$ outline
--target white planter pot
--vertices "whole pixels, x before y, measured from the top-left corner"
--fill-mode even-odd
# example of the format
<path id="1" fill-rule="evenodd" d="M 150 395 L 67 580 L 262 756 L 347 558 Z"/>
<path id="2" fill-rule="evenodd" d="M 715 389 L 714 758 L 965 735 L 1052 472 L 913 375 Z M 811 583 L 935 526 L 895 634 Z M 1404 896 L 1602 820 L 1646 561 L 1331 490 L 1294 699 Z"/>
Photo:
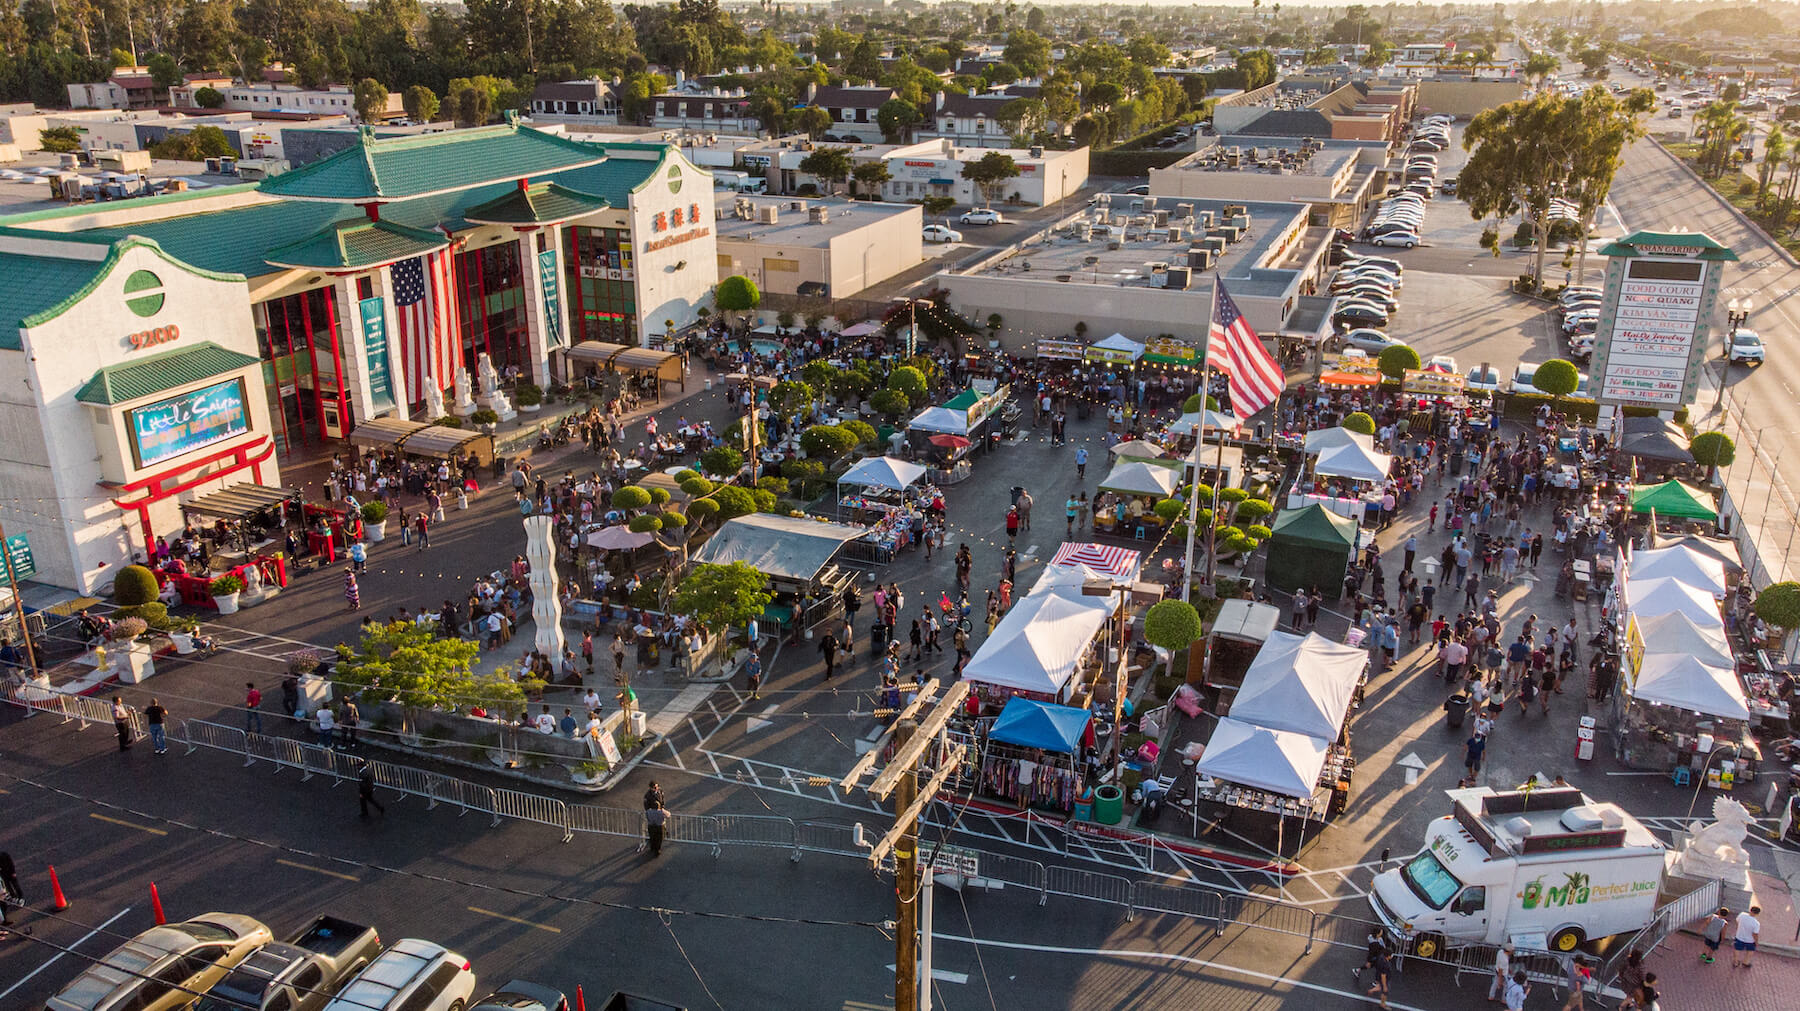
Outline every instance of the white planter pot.
<path id="1" fill-rule="evenodd" d="M 216 595 L 212 598 L 217 608 L 219 614 L 224 615 L 236 613 L 239 608 L 239 593 L 235 592 L 227 595 Z"/>
<path id="2" fill-rule="evenodd" d="M 497 427 L 497 423 L 485 423 L 479 426 L 485 434 L 491 437 L 496 433 Z"/>
<path id="3" fill-rule="evenodd" d="M 518 410 L 524 413 L 531 414 L 538 413 L 541 409 L 541 405 L 518 405 Z"/>
<path id="4" fill-rule="evenodd" d="M 128 643 L 116 643 L 112 654 L 114 667 L 121 682 L 129 684 L 139 684 L 157 674 L 152 649 L 145 643 L 135 640 Z"/>
<path id="5" fill-rule="evenodd" d="M 378 522 L 365 522 L 364 527 L 367 540 L 371 542 L 382 542 L 385 538 L 385 525 L 387 521 L 384 519 Z"/>
<path id="6" fill-rule="evenodd" d="M 195 652 L 195 648 L 192 635 L 184 632 L 170 632 L 169 636 L 178 654 L 187 655 Z"/>

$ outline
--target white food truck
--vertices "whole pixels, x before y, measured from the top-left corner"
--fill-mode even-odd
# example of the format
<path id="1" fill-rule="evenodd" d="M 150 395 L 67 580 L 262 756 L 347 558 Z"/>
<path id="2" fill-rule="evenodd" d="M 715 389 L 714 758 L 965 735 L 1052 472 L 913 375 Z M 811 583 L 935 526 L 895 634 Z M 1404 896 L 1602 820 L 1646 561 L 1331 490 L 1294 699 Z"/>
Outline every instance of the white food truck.
<path id="1" fill-rule="evenodd" d="M 1499 945 L 1511 939 L 1520 949 L 1567 953 L 1589 940 L 1639 930 L 1653 920 L 1671 852 L 1640 822 L 1614 804 L 1594 801 L 1573 788 L 1545 788 L 1501 792 L 1484 787 L 1449 791 L 1454 813 L 1430 822 L 1422 851 L 1376 878 L 1369 896 L 1375 915 L 1418 956 L 1440 958 L 1446 948 L 1470 944 Z"/>

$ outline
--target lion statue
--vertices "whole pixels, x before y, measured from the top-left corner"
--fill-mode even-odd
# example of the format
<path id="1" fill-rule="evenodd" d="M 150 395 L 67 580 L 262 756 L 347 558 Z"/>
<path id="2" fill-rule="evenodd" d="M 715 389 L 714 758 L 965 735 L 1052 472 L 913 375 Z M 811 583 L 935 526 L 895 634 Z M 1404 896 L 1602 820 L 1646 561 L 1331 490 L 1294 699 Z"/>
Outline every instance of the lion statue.
<path id="1" fill-rule="evenodd" d="M 1676 862 L 1676 873 L 1690 877 L 1722 880 L 1731 885 L 1748 881 L 1749 856 L 1742 845 L 1754 820 L 1743 804 L 1729 797 L 1717 796 L 1713 802 L 1713 823 L 1707 826 L 1696 820 L 1690 825 L 1691 837 Z"/>

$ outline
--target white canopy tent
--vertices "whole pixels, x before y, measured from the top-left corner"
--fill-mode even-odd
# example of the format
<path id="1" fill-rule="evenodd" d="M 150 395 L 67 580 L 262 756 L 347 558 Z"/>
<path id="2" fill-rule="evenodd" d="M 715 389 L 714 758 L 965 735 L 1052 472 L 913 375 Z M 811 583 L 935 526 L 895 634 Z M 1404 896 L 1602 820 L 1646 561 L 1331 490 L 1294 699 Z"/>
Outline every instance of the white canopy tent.
<path id="1" fill-rule="evenodd" d="M 1645 657 L 1631 691 L 1637 701 L 1657 703 L 1713 716 L 1748 721 L 1749 709 L 1733 669 L 1706 664 L 1696 657 L 1680 654 L 1665 654 Z"/>
<path id="2" fill-rule="evenodd" d="M 1196 767 L 1198 774 L 1289 797 L 1308 798 L 1312 796 L 1327 757 L 1328 742 L 1309 735 L 1255 726 L 1228 716 L 1219 720 Z"/>
<path id="3" fill-rule="evenodd" d="M 1141 568 L 1141 552 L 1120 547 L 1090 543 L 1065 542 L 1041 573 L 1030 592 L 1034 594 L 1051 587 L 1080 587 L 1090 582 L 1103 582 L 1113 585 L 1128 585 L 1135 581 Z"/>
<path id="4" fill-rule="evenodd" d="M 1692 656 L 1707 664 L 1733 669 L 1736 661 L 1722 623 L 1716 619 L 1710 623 L 1699 622 L 1680 611 L 1637 620 L 1636 633 L 1642 642 L 1645 655 L 1674 654 Z"/>
<path id="5" fill-rule="evenodd" d="M 1084 653 L 1111 613 L 1112 597 L 1084 596 L 1078 586 L 1038 589 L 1015 604 L 964 667 L 963 679 L 1015 690 L 1038 693 L 1060 699 Z"/>
<path id="6" fill-rule="evenodd" d="M 916 463 L 893 457 L 866 458 L 848 470 L 836 480 L 839 485 L 848 484 L 865 487 L 877 487 L 892 490 L 902 490 L 912 485 L 927 473 L 928 468 Z"/>
<path id="7" fill-rule="evenodd" d="M 1109 352 L 1118 355 L 1128 355 L 1133 362 L 1145 352 L 1145 345 L 1127 338 L 1121 333 L 1116 332 L 1111 335 L 1090 345 L 1089 351 Z"/>
<path id="8" fill-rule="evenodd" d="M 1627 608 L 1631 615 L 1641 621 L 1647 618 L 1673 613 L 1683 613 L 1701 625 L 1720 622 L 1720 615 L 1717 603 L 1710 592 L 1669 577 L 1638 580 L 1627 583 Z"/>
<path id="9" fill-rule="evenodd" d="M 1219 430 L 1234 431 L 1240 427 L 1239 419 L 1230 414 L 1209 409 L 1202 412 L 1184 413 L 1166 429 L 1171 435 L 1184 436 L 1204 430 L 1208 431 Z"/>
<path id="10" fill-rule="evenodd" d="M 1313 468 L 1315 474 L 1327 477 L 1341 477 L 1354 480 L 1371 482 L 1385 480 L 1390 470 L 1393 459 L 1391 455 L 1379 452 L 1367 446 L 1355 443 L 1325 449 L 1319 453 Z"/>
<path id="11" fill-rule="evenodd" d="M 1724 565 L 1718 559 L 1681 545 L 1671 547 L 1637 551 L 1630 557 L 1629 576 L 1632 581 L 1660 578 L 1672 578 L 1688 585 L 1703 589 L 1722 599 L 1728 590 Z"/>
<path id="12" fill-rule="evenodd" d="M 1302 635 L 1273 630 L 1244 674 L 1242 686 L 1230 710 L 1232 718 L 1266 728 L 1309 735 L 1328 742 L 1338 738 L 1367 661 L 1367 650 L 1332 642 L 1312 632 Z"/>
<path id="13" fill-rule="evenodd" d="M 1180 482 L 1181 472 L 1177 469 L 1140 460 L 1125 459 L 1119 462 L 1099 485 L 1100 490 L 1134 494 L 1168 496 L 1172 494 Z"/>
<path id="14" fill-rule="evenodd" d="M 809 583 L 823 569 L 844 543 L 867 534 L 867 527 L 769 514 L 754 514 L 729 520 L 693 554 L 696 563 L 727 564 L 742 560 L 771 578 Z"/>
<path id="15" fill-rule="evenodd" d="M 908 429 L 966 436 L 969 432 L 968 413 L 934 405 L 922 411 L 908 422 Z"/>
<path id="16" fill-rule="evenodd" d="M 1311 431 L 1305 437 L 1304 452 L 1308 454 L 1318 454 L 1326 450 L 1349 446 L 1360 446 L 1372 452 L 1374 448 L 1373 438 L 1339 426 Z"/>

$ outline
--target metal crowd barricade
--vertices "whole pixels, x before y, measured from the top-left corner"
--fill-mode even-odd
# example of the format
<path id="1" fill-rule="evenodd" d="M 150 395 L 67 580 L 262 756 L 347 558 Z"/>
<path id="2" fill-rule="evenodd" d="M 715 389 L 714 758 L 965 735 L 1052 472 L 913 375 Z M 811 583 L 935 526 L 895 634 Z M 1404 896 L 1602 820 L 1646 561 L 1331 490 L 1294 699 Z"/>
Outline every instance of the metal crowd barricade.
<path id="1" fill-rule="evenodd" d="M 495 825 L 502 816 L 543 824 L 562 829 L 564 834 L 562 841 L 566 843 L 573 839 L 567 805 L 560 800 L 506 789 L 495 789 Z"/>
<path id="2" fill-rule="evenodd" d="M 1029 889 L 1037 893 L 1037 901 L 1040 906 L 1047 902 L 1047 876 L 1045 864 L 1037 861 L 984 851 L 974 851 L 977 861 L 976 878 L 984 881 L 999 882 Z"/>
<path id="3" fill-rule="evenodd" d="M 711 845 L 713 857 L 721 856 L 722 848 L 718 839 L 717 824 L 714 815 L 680 815 L 671 813 L 665 828 L 665 841 Z M 642 816 L 640 811 L 638 815 L 639 827 L 637 831 L 640 836 L 643 832 Z"/>
<path id="4" fill-rule="evenodd" d="M 177 724 L 178 737 L 186 746 L 185 754 L 193 754 L 197 748 L 204 747 L 244 755 L 247 744 L 247 734 L 238 728 L 197 720 L 184 720 Z"/>
<path id="5" fill-rule="evenodd" d="M 336 767 L 336 754 L 332 749 L 309 745 L 302 748 L 303 766 L 303 780 L 309 780 L 315 773 L 324 775 L 335 782 L 338 777 Z"/>
<path id="6" fill-rule="evenodd" d="M 787 849 L 791 851 L 790 860 L 797 862 L 802 856 L 797 844 L 795 823 L 790 819 L 778 816 L 733 814 L 716 814 L 709 816 L 714 822 L 716 846 L 737 845 L 754 847 Z"/>
<path id="7" fill-rule="evenodd" d="M 641 810 L 590 804 L 568 804 L 569 826 L 571 831 L 626 838 L 637 838 L 643 835 L 644 822 Z"/>
<path id="8" fill-rule="evenodd" d="M 1225 913 L 1232 921 L 1305 938 L 1306 942 L 1305 952 L 1310 954 L 1315 940 L 1318 917 L 1316 912 L 1308 908 L 1247 895 L 1222 896 Z"/>
<path id="9" fill-rule="evenodd" d="M 1057 865 L 1047 866 L 1045 890 L 1049 893 L 1110 903 L 1125 906 L 1128 920 L 1133 916 L 1131 901 L 1132 882 L 1125 878 L 1114 875 L 1093 872 Z"/>
<path id="10" fill-rule="evenodd" d="M 835 823 L 801 821 L 795 824 L 795 844 L 797 848 L 810 852 L 834 855 L 867 857 L 869 850 L 855 846 L 855 826 Z"/>
<path id="11" fill-rule="evenodd" d="M 1223 914 L 1223 897 L 1216 891 L 1191 887 L 1159 884 L 1151 881 L 1139 881 L 1132 884 L 1131 903 L 1134 909 L 1179 915 L 1213 921 L 1215 935 L 1223 933 L 1225 922 Z"/>

